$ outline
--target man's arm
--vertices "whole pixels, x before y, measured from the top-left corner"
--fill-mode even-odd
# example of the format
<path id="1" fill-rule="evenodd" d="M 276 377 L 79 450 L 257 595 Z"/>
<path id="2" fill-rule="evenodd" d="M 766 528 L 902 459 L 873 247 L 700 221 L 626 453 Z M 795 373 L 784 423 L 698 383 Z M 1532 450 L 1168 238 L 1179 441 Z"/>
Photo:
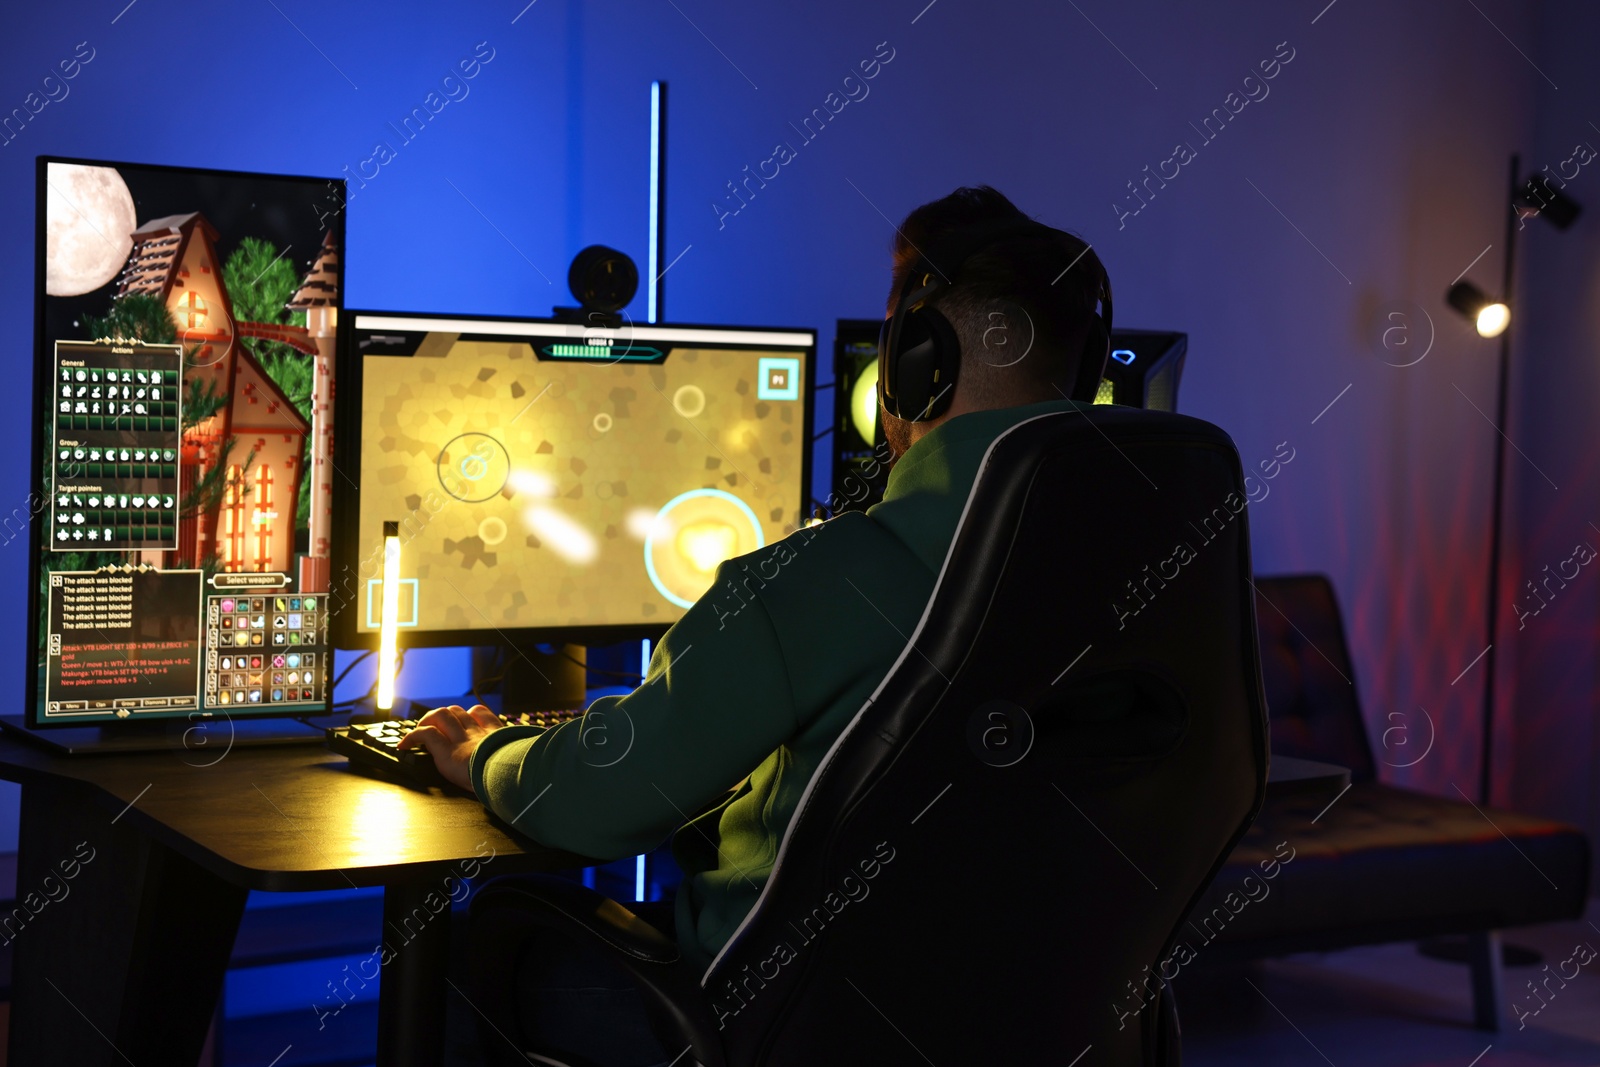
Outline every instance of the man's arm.
<path id="1" fill-rule="evenodd" d="M 511 729 L 489 733 L 470 755 L 471 786 L 490 809 L 539 842 L 602 860 L 631 855 L 653 848 L 694 813 L 730 789 L 795 734 L 799 723 L 788 671 L 771 622 L 758 598 L 736 598 L 730 578 L 739 573 L 737 560 L 720 566 L 713 587 L 668 631 L 653 656 L 646 681 L 630 695 L 597 699 L 583 717 L 539 734 Z"/>
<path id="2" fill-rule="evenodd" d="M 875 683 L 903 646 L 928 598 L 934 576 L 900 541 L 859 514 L 842 516 L 719 566 L 713 586 L 662 639 L 644 683 L 630 695 L 596 700 L 584 718 L 543 733 L 529 726 L 484 730 L 461 708 L 430 712 L 410 738 L 427 745 L 446 776 L 473 790 L 495 812 L 545 844 L 599 859 L 632 855 L 649 848 L 751 773 L 866 677 Z"/>

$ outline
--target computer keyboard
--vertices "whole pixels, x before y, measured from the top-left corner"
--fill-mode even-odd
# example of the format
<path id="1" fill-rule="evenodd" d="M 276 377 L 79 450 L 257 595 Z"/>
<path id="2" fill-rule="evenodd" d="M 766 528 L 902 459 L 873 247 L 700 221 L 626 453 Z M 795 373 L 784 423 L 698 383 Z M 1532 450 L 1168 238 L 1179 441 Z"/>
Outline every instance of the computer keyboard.
<path id="1" fill-rule="evenodd" d="M 329 749 L 348 758 L 352 767 L 416 784 L 441 785 L 445 780 L 434 764 L 431 754 L 423 747 L 404 750 L 397 748 L 399 741 L 418 725 L 417 719 L 393 719 L 379 722 L 327 728 L 326 737 Z M 496 716 L 507 726 L 530 725 L 549 728 L 582 716 L 581 708 Z"/>

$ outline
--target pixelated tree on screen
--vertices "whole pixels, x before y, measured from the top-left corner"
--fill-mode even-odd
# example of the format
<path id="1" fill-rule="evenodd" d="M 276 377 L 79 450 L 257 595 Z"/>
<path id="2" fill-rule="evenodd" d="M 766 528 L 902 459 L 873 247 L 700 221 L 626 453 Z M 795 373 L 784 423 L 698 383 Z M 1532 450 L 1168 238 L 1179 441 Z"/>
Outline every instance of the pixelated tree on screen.
<path id="1" fill-rule="evenodd" d="M 223 278 L 238 318 L 248 322 L 306 326 L 306 313 L 286 308 L 300 286 L 301 278 L 288 258 L 279 253 L 272 242 L 245 236 L 224 264 Z M 312 357 L 284 343 L 266 338 L 245 336 L 238 338 L 307 422 L 311 422 L 314 366 Z M 302 528 L 308 526 L 310 479 L 302 479 L 296 510 L 296 526 Z"/>

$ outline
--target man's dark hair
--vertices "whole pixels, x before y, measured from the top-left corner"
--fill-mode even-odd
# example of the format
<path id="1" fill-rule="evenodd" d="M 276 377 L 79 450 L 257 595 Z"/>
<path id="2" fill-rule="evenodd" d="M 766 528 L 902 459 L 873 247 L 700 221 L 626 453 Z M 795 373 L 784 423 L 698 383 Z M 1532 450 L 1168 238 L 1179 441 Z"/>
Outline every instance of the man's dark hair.
<path id="1" fill-rule="evenodd" d="M 909 275 L 924 257 L 951 283 L 936 294 L 932 303 L 954 326 L 963 351 L 958 389 L 981 406 L 1001 406 L 1063 397 L 1070 393 L 1095 305 L 1094 272 L 1083 254 L 1088 246 L 1078 237 L 1031 220 L 1006 197 L 989 186 L 966 187 L 912 210 L 898 229 L 893 250 L 893 284 L 888 301 L 891 313 Z M 962 263 L 946 262 L 968 234 L 1020 223 L 1033 225 L 986 246 Z"/>

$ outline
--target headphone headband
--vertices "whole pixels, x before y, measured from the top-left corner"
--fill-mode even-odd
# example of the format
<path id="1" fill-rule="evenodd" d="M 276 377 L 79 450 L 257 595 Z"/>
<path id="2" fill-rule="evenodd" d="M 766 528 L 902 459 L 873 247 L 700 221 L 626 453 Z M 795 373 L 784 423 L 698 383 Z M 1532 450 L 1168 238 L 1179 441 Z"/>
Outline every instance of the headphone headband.
<path id="1" fill-rule="evenodd" d="M 878 392 L 883 409 L 898 418 L 916 422 L 937 417 L 949 408 L 960 367 L 960 342 L 951 323 L 928 303 L 940 290 L 952 284 L 966 262 L 983 249 L 1015 237 L 1062 233 L 1022 215 L 1013 218 L 955 229 L 919 253 L 914 267 L 902 280 L 893 312 L 880 329 Z M 1090 246 L 1086 244 L 1066 270 L 1081 268 L 1091 272 L 1089 291 L 1100 309 L 1097 315 L 1091 307 L 1091 321 L 1070 396 L 1073 400 L 1093 401 L 1109 356 L 1112 300 L 1109 276 Z"/>

